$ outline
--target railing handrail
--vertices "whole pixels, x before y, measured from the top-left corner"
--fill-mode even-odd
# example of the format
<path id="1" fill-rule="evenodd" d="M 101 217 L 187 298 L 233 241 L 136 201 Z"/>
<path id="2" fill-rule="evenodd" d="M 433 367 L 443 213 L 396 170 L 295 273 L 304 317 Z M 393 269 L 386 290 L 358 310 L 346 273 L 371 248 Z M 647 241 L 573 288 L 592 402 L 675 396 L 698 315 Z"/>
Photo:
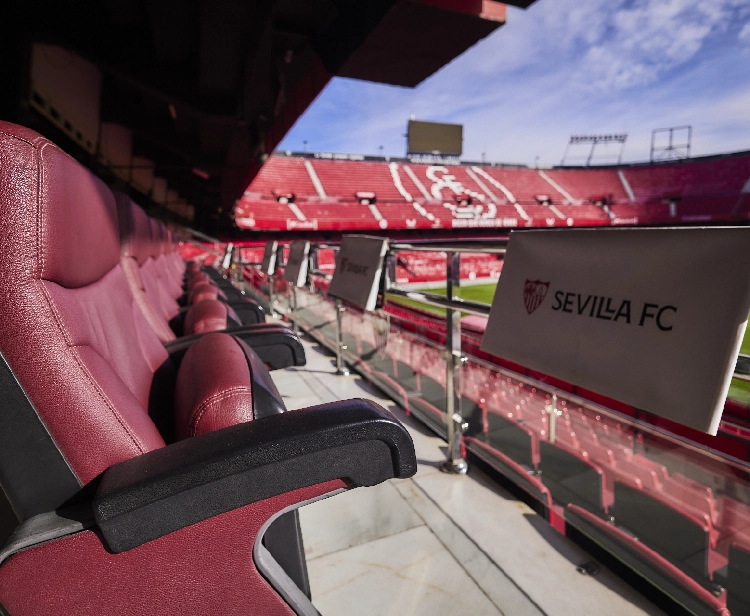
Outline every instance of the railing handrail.
<path id="1" fill-rule="evenodd" d="M 388 242 L 388 253 L 403 251 L 426 252 L 460 252 L 498 254 L 505 254 L 508 241 L 507 237 L 491 240 L 477 240 L 469 244 L 460 241 L 452 242 L 448 241 L 439 243 L 425 242 L 410 243 L 400 242 Z M 451 298 L 421 291 L 400 289 L 395 285 L 389 285 L 385 293 L 447 310 L 455 310 L 474 315 L 488 317 L 490 312 L 490 304 L 455 298 Z M 750 355 L 738 354 L 738 364 L 733 373 L 733 377 L 743 381 L 750 382 Z M 316 249 L 338 249 L 338 245 L 328 242 L 326 243 L 311 243 L 311 252 Z M 310 268 L 310 274 L 330 280 L 333 274 Z M 504 246 L 498 246 L 501 242 Z"/>
<path id="2" fill-rule="evenodd" d="M 436 294 L 417 291 L 409 291 L 393 287 L 389 287 L 386 292 L 389 294 L 406 298 L 433 306 L 447 309 L 451 309 L 480 316 L 489 316 L 490 309 L 490 305 L 478 302 L 456 298 L 449 298 Z"/>
<path id="3" fill-rule="evenodd" d="M 730 463 L 745 472 L 750 468 L 750 463 L 724 452 L 715 450 L 705 445 L 693 441 L 686 437 L 674 433 L 662 427 L 654 425 L 555 386 L 511 370 L 478 357 L 471 355 L 471 362 L 505 375 L 550 394 L 555 394 L 558 398 L 582 407 L 590 411 L 601 413 L 620 422 L 629 424 L 633 427 L 646 432 L 650 432 L 679 445 L 708 456 L 723 463 Z M 738 428 L 747 429 L 733 424 L 728 424 Z"/>
<path id="4" fill-rule="evenodd" d="M 191 228 L 189 227 L 185 227 L 185 230 L 194 236 L 209 242 L 220 244 L 225 244 L 222 242 L 218 239 Z"/>
<path id="5" fill-rule="evenodd" d="M 505 254 L 508 242 L 508 238 L 500 238 L 493 240 L 478 240 L 468 243 L 461 241 L 452 242 L 446 241 L 438 243 L 432 242 L 413 242 L 409 243 L 403 242 L 389 242 L 389 252 L 407 251 L 420 252 L 458 252 L 494 254 Z"/>

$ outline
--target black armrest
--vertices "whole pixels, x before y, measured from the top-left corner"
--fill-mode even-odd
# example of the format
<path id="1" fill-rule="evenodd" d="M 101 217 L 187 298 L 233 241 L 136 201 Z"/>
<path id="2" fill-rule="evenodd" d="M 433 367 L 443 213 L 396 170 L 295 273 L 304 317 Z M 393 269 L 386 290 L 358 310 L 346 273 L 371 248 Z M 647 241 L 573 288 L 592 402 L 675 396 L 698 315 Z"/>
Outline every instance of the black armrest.
<path id="1" fill-rule="evenodd" d="M 219 286 L 220 289 L 224 294 L 228 303 L 245 301 L 249 302 L 253 302 L 254 300 L 249 299 L 244 293 L 232 285 L 230 285 L 225 287 Z"/>
<path id="2" fill-rule="evenodd" d="M 230 306 L 240 319 L 243 325 L 261 324 L 265 322 L 265 312 L 262 306 L 256 301 L 243 296 L 242 299 L 233 299 L 228 297 L 226 304 Z"/>
<path id="3" fill-rule="evenodd" d="M 231 510 L 284 493 L 336 479 L 343 479 L 356 486 L 372 486 L 392 478 L 411 477 L 416 471 L 416 460 L 412 441 L 407 431 L 388 411 L 367 400 L 348 400 L 290 412 L 249 422 L 185 440 L 114 465 L 104 473 L 94 501 L 95 517 L 107 544 L 115 553 L 128 550 L 187 526 Z"/>
<path id="4" fill-rule="evenodd" d="M 282 326 L 266 326 L 261 325 L 228 329 L 227 333 L 240 339 L 253 349 L 260 359 L 272 370 L 294 366 L 304 366 L 306 362 L 305 350 L 298 336 L 289 328 Z"/>
<path id="5" fill-rule="evenodd" d="M 240 339 L 240 344 L 245 355 L 250 370 L 252 394 L 253 418 L 257 419 L 283 413 L 287 411 L 282 398 L 269 372 L 257 354 Z"/>
<path id="6" fill-rule="evenodd" d="M 272 370 L 293 366 L 303 366 L 306 362 L 304 347 L 298 337 L 289 328 L 275 324 L 260 324 L 231 328 L 225 332 L 242 340 L 255 351 L 259 358 Z M 165 344 L 166 351 L 178 366 L 182 356 L 192 344 L 205 334 L 197 334 L 189 336 L 184 336 L 174 341 Z"/>

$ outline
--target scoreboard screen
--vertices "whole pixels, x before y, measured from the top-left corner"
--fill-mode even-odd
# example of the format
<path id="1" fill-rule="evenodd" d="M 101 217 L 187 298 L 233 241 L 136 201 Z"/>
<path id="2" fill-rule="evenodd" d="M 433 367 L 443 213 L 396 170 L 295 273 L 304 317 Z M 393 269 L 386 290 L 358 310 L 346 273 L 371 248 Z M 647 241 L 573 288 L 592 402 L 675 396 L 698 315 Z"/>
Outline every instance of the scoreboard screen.
<path id="1" fill-rule="evenodd" d="M 454 156 L 462 155 L 463 126 L 459 124 L 451 124 L 409 120 L 408 125 L 408 154 L 420 154 Z"/>

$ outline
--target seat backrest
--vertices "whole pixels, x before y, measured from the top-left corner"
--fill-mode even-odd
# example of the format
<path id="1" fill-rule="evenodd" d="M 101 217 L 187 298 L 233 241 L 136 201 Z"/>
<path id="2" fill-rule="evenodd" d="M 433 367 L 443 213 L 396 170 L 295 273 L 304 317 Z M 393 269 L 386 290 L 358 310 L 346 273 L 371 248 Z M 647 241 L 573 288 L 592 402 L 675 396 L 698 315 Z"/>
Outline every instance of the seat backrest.
<path id="1" fill-rule="evenodd" d="M 154 266 L 155 271 L 161 282 L 162 288 L 171 300 L 176 300 L 183 294 L 181 274 L 173 271 L 169 264 L 169 258 L 168 256 L 172 249 L 169 242 L 168 231 L 162 223 L 154 219 L 150 219 L 151 229 L 151 234 L 154 241 L 154 250 L 153 254 Z"/>
<path id="2" fill-rule="evenodd" d="M 591 511 L 598 511 L 604 508 L 603 492 L 604 488 L 604 477 L 600 468 L 590 461 L 587 455 L 568 449 L 564 443 L 555 444 L 544 441 L 539 441 L 540 460 L 539 465 L 542 481 L 547 485 L 555 500 L 564 506 L 572 503 L 583 507 Z"/>
<path id="3" fill-rule="evenodd" d="M 120 228 L 120 262 L 135 299 L 149 324 L 161 342 L 168 342 L 175 339 L 175 333 L 169 328 L 170 313 L 179 309 L 173 299 L 167 296 L 162 286 L 153 256 L 160 252 L 159 239 L 152 236 L 153 228 L 149 218 L 142 209 L 125 195 L 118 193 L 116 197 L 119 214 Z"/>
<path id="4" fill-rule="evenodd" d="M 727 607 L 733 615 L 750 613 L 750 586 L 746 583 L 750 576 L 750 544 L 746 539 L 730 547 L 729 551 L 727 589 Z"/>
<path id="5" fill-rule="evenodd" d="M 530 429 L 495 413 L 487 413 L 488 430 L 486 438 L 491 446 L 501 451 L 513 460 L 530 468 L 535 468 L 538 461 L 538 445 L 535 437 Z"/>
<path id="6" fill-rule="evenodd" d="M 656 471 L 650 468 L 637 463 L 632 460 L 630 461 L 622 459 L 616 462 L 619 469 L 640 480 L 645 488 L 657 490 L 661 486 Z"/>
<path id="7" fill-rule="evenodd" d="M 34 460 L 34 445 L 26 452 L 18 452 L 31 462 L 21 469 L 2 461 L 0 482 L 19 519 L 58 507 L 68 494 L 56 494 L 53 501 L 35 498 L 44 487 L 44 476 L 63 464 L 79 486 L 87 483 L 113 464 L 164 445 L 164 441 L 147 412 L 153 374 L 168 356 L 137 307 L 120 264 L 119 228 L 116 204 L 112 192 L 86 169 L 36 132 L 0 121 L 0 232 L 3 238 L 0 266 L 0 351 L 31 405 L 26 409 L 0 407 L 0 432 L 11 430 L 22 412 L 45 429 L 59 455 Z"/>
<path id="8" fill-rule="evenodd" d="M 655 550 L 694 577 L 705 578 L 708 574 L 708 554 L 710 542 L 710 523 L 707 516 L 692 515 L 678 509 L 670 502 L 653 492 L 643 491 L 616 481 L 614 485 L 614 515 L 617 526 L 622 526 L 632 532 L 644 543 Z"/>
<path id="9" fill-rule="evenodd" d="M 717 522 L 717 515 L 714 505 L 713 498 L 709 499 L 704 490 L 678 481 L 673 478 L 668 478 L 662 485 L 662 491 L 675 499 L 708 515 L 714 524 Z"/>

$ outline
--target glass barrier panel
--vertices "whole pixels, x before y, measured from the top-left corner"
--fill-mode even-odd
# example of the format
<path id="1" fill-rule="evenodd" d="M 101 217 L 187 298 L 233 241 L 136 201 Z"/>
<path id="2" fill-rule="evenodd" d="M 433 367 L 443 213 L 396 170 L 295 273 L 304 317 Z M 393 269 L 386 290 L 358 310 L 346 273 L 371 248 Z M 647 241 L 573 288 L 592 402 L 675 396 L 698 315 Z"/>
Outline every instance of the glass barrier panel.
<path id="1" fill-rule="evenodd" d="M 472 355 L 482 337 L 479 329 L 474 333 L 468 325 L 464 332 L 464 351 L 469 357 L 461 369 L 460 406 L 466 428 L 463 439 L 466 449 L 510 479 L 553 514 L 615 556 L 688 609 L 699 614 L 741 613 L 750 603 L 747 583 L 750 578 L 750 465 L 656 427 Z M 445 438 L 446 382 L 445 327 L 437 320 L 389 305 L 386 311 L 365 314 L 347 306 L 342 316 L 345 361 L 434 431 Z M 324 276 L 313 276 L 311 288 L 297 290 L 299 325 L 332 351 L 337 346 L 336 305 L 326 297 L 328 282 Z M 279 298 L 288 298 L 288 286 L 278 285 Z"/>
<path id="2" fill-rule="evenodd" d="M 464 367 L 462 377 L 463 413 L 468 425 L 465 438 L 467 448 L 561 516 L 574 527 L 623 560 L 672 597 L 682 599 L 687 591 L 694 605 L 712 605 L 712 600 L 725 598 L 733 556 L 741 568 L 746 558 L 733 544 L 750 546 L 750 489 L 748 465 L 689 442 L 667 432 L 473 358 Z M 744 573 L 740 586 L 748 579 Z"/>

